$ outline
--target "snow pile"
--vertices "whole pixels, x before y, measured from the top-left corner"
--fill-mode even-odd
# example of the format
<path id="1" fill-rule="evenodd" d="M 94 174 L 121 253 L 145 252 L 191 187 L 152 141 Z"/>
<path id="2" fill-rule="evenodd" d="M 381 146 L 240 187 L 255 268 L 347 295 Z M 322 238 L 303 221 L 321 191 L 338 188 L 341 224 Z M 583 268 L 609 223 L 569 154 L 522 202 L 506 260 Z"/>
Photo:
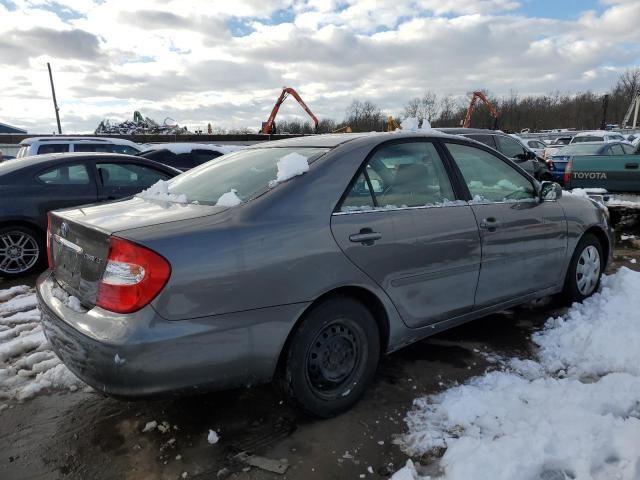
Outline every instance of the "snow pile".
<path id="1" fill-rule="evenodd" d="M 216 206 L 229 207 L 233 207 L 238 205 L 243 201 L 238 197 L 236 189 L 231 189 L 230 191 L 225 193 L 221 196 L 219 198 L 216 203 Z"/>
<path id="2" fill-rule="evenodd" d="M 291 153 L 286 155 L 277 162 L 277 174 L 276 179 L 271 181 L 269 184 L 270 187 L 274 187 L 279 183 L 284 182 L 296 176 L 304 174 L 309 170 L 308 158 L 296 152 Z"/>
<path id="3" fill-rule="evenodd" d="M 40 316 L 35 295 L 31 288 L 23 286 L 0 290 L 0 399 L 12 399 L 23 400 L 34 396 L 43 391 L 54 388 L 74 391 L 85 385 L 67 369 L 54 354 L 43 333 L 40 322 Z"/>
<path id="4" fill-rule="evenodd" d="M 427 119 L 423 119 L 420 126 L 420 120 L 416 117 L 408 117 L 402 121 L 400 125 L 400 131 L 417 131 L 422 130 L 426 131 L 432 129 L 430 123 Z"/>
<path id="5" fill-rule="evenodd" d="M 640 377 L 640 296 L 636 294 L 640 286 L 640 273 L 623 268 L 618 273 L 604 279 L 601 291 L 581 304 L 575 304 L 564 317 L 549 319 L 544 331 L 534 336 L 534 341 L 540 346 L 539 361 L 514 359 L 500 371 L 494 371 L 436 395 L 418 399 L 406 419 L 409 431 L 399 442 L 408 454 L 419 455 L 438 447 L 447 449 L 440 462 L 445 479 L 574 479 L 637 479 L 640 475 Z M 411 464 L 394 475 L 394 480 L 423 478 Z"/>
<path id="6" fill-rule="evenodd" d="M 153 200 L 178 203 L 189 203 L 186 194 L 178 194 L 180 195 L 170 193 L 169 188 L 169 182 L 164 180 L 159 180 L 149 188 L 137 194 L 136 197 Z"/>

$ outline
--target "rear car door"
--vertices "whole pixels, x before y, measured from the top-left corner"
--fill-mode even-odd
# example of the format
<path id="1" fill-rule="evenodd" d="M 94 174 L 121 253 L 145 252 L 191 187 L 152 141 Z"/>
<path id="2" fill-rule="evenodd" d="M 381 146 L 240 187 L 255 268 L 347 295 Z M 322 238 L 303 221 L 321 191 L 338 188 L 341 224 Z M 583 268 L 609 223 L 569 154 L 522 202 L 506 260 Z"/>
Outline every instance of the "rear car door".
<path id="1" fill-rule="evenodd" d="M 147 165 L 132 162 L 110 161 L 104 160 L 95 163 L 98 181 L 98 196 L 101 201 L 105 201 L 128 197 L 136 194 L 156 183 L 160 180 L 166 180 L 171 177 L 163 171 Z"/>
<path id="2" fill-rule="evenodd" d="M 384 144 L 373 151 L 360 170 L 331 220 L 331 226 L 334 237 L 348 258 L 386 291 L 408 327 L 419 327 L 465 313 L 472 309 L 479 271 L 481 257 L 479 233 L 471 207 L 464 201 L 454 201 L 456 197 L 444 163 L 433 142 L 411 140 Z"/>
<path id="3" fill-rule="evenodd" d="M 445 145 L 462 176 L 472 198 L 471 207 L 480 228 L 482 244 L 482 263 L 475 303 L 479 308 L 532 293 L 555 285 L 560 281 L 566 252 L 567 230 L 563 208 L 555 201 L 539 202 L 536 185 L 533 180 L 521 172 L 510 163 L 487 150 L 468 145 L 446 141 Z"/>

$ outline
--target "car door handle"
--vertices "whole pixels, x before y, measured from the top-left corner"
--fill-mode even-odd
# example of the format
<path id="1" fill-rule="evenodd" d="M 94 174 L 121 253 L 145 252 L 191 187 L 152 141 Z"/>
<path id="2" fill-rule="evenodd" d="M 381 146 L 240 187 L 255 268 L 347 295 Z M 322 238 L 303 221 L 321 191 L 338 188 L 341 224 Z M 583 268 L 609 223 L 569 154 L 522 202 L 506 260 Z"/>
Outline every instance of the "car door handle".
<path id="1" fill-rule="evenodd" d="M 484 229 L 486 229 L 491 232 L 496 230 L 497 228 L 501 226 L 501 222 L 496 219 L 492 217 L 491 217 L 483 219 L 480 223 L 480 227 Z"/>
<path id="2" fill-rule="evenodd" d="M 638 163 L 626 163 L 625 165 L 625 169 L 638 169 L 639 166 Z"/>
<path id="3" fill-rule="evenodd" d="M 375 241 L 379 240 L 383 237 L 380 233 L 376 232 L 369 228 L 362 228 L 359 233 L 350 235 L 349 238 L 350 241 L 356 243 L 361 243 L 364 245 L 374 245 Z"/>

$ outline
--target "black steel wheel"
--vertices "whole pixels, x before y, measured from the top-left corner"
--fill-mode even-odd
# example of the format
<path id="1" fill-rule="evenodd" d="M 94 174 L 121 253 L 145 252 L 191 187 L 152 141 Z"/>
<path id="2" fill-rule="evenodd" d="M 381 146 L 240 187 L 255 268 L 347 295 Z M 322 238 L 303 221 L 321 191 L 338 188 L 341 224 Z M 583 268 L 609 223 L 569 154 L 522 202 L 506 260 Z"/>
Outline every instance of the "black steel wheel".
<path id="1" fill-rule="evenodd" d="M 380 355 L 380 337 L 377 324 L 370 311 L 361 303 L 351 298 L 339 297 L 322 302 L 308 313 L 294 334 L 287 353 L 284 377 L 286 394 L 306 412 L 319 417 L 331 417 L 346 410 L 358 401 L 375 375 Z"/>

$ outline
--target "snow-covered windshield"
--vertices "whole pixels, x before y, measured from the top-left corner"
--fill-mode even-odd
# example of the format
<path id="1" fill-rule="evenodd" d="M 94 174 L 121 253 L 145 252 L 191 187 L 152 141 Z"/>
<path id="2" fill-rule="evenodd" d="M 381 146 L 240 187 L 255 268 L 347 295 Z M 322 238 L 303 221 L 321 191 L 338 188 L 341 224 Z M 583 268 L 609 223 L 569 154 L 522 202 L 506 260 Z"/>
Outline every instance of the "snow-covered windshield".
<path id="1" fill-rule="evenodd" d="M 554 154 L 554 156 L 585 155 L 596 154 L 602 148 L 603 144 L 589 144 L 585 143 L 583 144 L 574 144 L 558 149 Z"/>
<path id="2" fill-rule="evenodd" d="M 211 204 L 215 205 L 221 199 L 220 205 L 229 206 L 248 200 L 263 190 L 307 171 L 310 163 L 330 149 L 324 148 L 314 148 L 294 147 L 296 148 L 266 148 L 242 150 L 215 159 L 180 175 L 169 182 L 169 193 L 180 196 L 185 195 L 189 203 Z"/>

